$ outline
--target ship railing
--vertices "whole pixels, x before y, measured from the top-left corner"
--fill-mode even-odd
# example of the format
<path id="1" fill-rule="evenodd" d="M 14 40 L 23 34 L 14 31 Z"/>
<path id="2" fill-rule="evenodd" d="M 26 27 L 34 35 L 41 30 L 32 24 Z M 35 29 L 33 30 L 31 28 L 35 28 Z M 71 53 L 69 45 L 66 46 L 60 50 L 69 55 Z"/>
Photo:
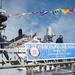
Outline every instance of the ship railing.
<path id="1" fill-rule="evenodd" d="M 59 59 L 54 59 L 54 60 L 43 60 L 43 61 L 36 61 L 34 60 L 34 61 L 29 61 L 27 60 L 27 57 L 23 56 L 27 54 L 25 53 L 25 48 L 22 48 L 22 49 L 0 49 L 0 51 L 3 51 L 3 52 L 6 51 L 8 54 L 9 55 L 9 60 L 6 60 L 5 56 L 4 56 L 4 53 L 0 53 L 1 59 L 2 61 L 0 63 L 3 63 L 4 60 L 5 64 L 9 62 L 10 64 L 8 67 L 7 65 L 2 65 L 2 66 L 0 66 L 0 69 L 9 69 L 9 68 L 21 68 L 21 67 L 24 67 L 24 68 L 30 68 L 31 66 L 32 68 L 39 67 L 39 71 L 42 71 L 44 73 L 43 71 L 45 71 L 46 70 L 46 68 L 48 66 L 50 67 L 50 71 L 52 69 L 52 66 L 54 66 L 55 72 L 53 73 L 54 75 L 58 73 L 58 75 L 59 75 L 58 70 L 60 69 L 60 70 L 63 70 L 64 71 L 64 69 L 62 69 L 66 66 L 70 67 L 71 69 L 69 73 L 74 72 L 74 66 L 75 66 L 75 59 L 73 58 L 72 59 L 61 59 L 59 60 Z M 21 54 L 21 57 L 18 55 Z M 41 70 L 43 68 L 44 70 L 43 71 Z M 32 63 L 31 65 L 30 63 Z M 63 65 L 63 67 L 61 67 Z M 29 62 L 27 63 L 27 62 Z M 32 73 L 33 73 L 33 72 Z"/>
<path id="2" fill-rule="evenodd" d="M 52 75 L 66 75 L 66 74 L 73 74 L 74 73 L 75 75 L 74 64 L 75 62 L 74 61 L 71 61 L 70 63 L 73 63 L 70 70 L 67 69 L 66 71 L 65 67 L 60 68 L 58 65 L 56 68 L 53 70 L 52 71 L 50 70 L 50 71 L 48 71 L 47 72 L 44 70 L 45 66 L 47 66 L 47 65 L 53 65 L 54 64 L 54 65 L 57 64 L 57 65 L 61 63 L 44 63 L 42 64 L 43 63 L 33 64 L 33 65 L 25 64 L 25 65 L 22 65 L 22 64 L 21 65 L 9 65 L 10 66 L 6 65 L 6 66 L 0 66 L 0 69 L 11 69 L 11 68 L 17 68 L 17 70 L 22 70 L 23 69 L 26 70 L 26 68 L 28 68 L 28 67 L 33 67 L 31 68 L 31 71 L 26 71 L 27 74 L 26 75 L 29 75 L 30 74 L 30 75 L 34 75 L 38 73 L 42 73 L 42 75 L 45 75 L 48 72 L 48 74 L 50 74 L 51 75 L 52 74 Z M 38 66 L 42 66 L 42 68 L 43 70 L 39 72 L 36 71 L 36 72 L 34 72 L 34 68 Z M 67 64 L 68 62 L 65 62 Z M 59 72 L 58 70 L 60 70 Z M 69 68 L 69 67 L 66 67 Z M 21 68 L 23 68 L 21 69 Z M 61 72 L 62 71 L 62 72 Z M 31 73 L 31 74 L 30 74 Z"/>
<path id="3" fill-rule="evenodd" d="M 25 59 L 26 60 L 25 56 L 26 52 L 25 54 L 25 48 L 23 49 L 0 49 L 0 58 L 1 58 L 0 62 L 2 65 L 3 61 L 6 65 L 7 62 L 11 62 L 9 63 L 14 62 L 11 64 L 24 64 Z M 9 56 L 9 60 L 6 59 L 7 55 Z M 6 55 L 5 57 L 4 52 L 5 50 L 7 54 Z"/>
<path id="4" fill-rule="evenodd" d="M 21 48 L 17 49 L 19 48 L 15 49 L 16 48 L 12 49 L 0 49 L 0 51 L 4 51 L 2 52 L 6 51 L 9 56 L 9 61 L 8 59 L 9 62 L 12 61 L 12 58 L 15 62 L 17 60 L 21 63 L 19 64 L 23 63 L 22 60 L 26 63 L 31 63 L 32 62 L 34 64 L 39 63 L 43 63 L 43 64 L 47 63 L 51 63 L 51 65 L 54 64 L 58 64 L 56 63 L 60 64 L 68 62 L 68 63 L 75 62 L 75 58 L 67 59 L 60 59 L 48 60 L 44 60 L 34 61 L 36 60 L 32 61 L 28 61 L 27 58 L 25 50 L 25 48 Z M 1 59 L 5 61 L 6 60 L 7 61 L 3 53 L 0 53 L 1 57 Z"/>

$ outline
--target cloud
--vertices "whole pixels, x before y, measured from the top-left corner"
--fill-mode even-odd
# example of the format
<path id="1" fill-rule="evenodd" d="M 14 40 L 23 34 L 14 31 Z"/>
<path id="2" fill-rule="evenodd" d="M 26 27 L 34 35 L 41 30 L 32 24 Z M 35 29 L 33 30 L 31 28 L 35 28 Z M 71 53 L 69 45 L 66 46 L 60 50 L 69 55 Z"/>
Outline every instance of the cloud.
<path id="1" fill-rule="evenodd" d="M 55 39 L 54 37 L 54 41 L 57 39 L 60 34 L 62 34 L 64 38 L 64 42 L 68 43 L 71 42 L 69 43 L 75 42 L 75 38 L 74 40 L 75 34 L 73 34 L 75 31 L 74 27 L 75 29 L 74 20 L 75 18 L 73 17 L 72 19 L 72 16 L 67 17 L 67 19 L 66 21 L 66 17 L 63 17 L 63 16 L 59 18 L 58 19 L 53 21 L 52 23 L 48 23 L 48 25 L 43 24 L 45 23 L 40 23 L 39 25 L 39 20 L 36 19 L 34 20 L 30 18 L 27 20 L 31 21 L 29 22 L 25 20 L 23 19 L 25 18 L 18 19 L 16 18 L 18 17 L 7 20 L 11 22 L 9 24 L 11 25 L 7 25 L 7 26 L 6 30 L 4 34 L 8 35 L 8 39 L 10 39 L 16 37 L 18 34 L 18 29 L 22 28 L 24 33 L 27 35 L 30 35 L 30 31 L 32 28 L 32 33 L 35 34 L 33 33 L 37 33 L 38 37 L 40 38 L 41 37 L 43 41 L 44 36 L 46 33 L 46 29 L 48 26 L 52 27 L 52 31 L 53 31 L 55 35 L 56 33 Z"/>
<path id="2" fill-rule="evenodd" d="M 75 28 L 74 20 L 75 20 L 75 18 L 74 17 L 72 18 L 72 16 L 69 16 L 69 17 L 62 17 L 59 20 L 53 23 L 50 25 L 52 27 L 55 34 L 56 34 L 56 39 L 61 34 L 64 36 L 64 42 L 70 43 L 69 42 L 71 42 L 72 43 L 73 42 L 74 43 L 75 41 L 74 37 L 75 37 L 75 34 L 73 34 L 75 32 L 75 29 L 74 28 Z M 72 18 L 72 19 L 71 18 Z"/>
<path id="3" fill-rule="evenodd" d="M 36 28 L 32 31 L 35 32 L 36 32 L 39 38 L 40 37 L 41 37 L 43 41 L 44 36 L 46 33 L 46 29 L 48 26 L 52 27 L 52 31 L 55 32 L 53 33 L 57 35 L 54 37 L 54 41 L 56 41 L 56 40 L 59 36 L 60 34 L 63 35 L 64 39 L 63 37 L 65 43 L 74 43 L 75 41 L 75 33 L 74 35 L 75 29 L 74 30 L 75 26 L 74 21 L 75 23 L 74 19 L 75 21 L 75 19 L 72 14 L 72 16 L 68 15 L 70 16 L 63 16 L 59 18 L 59 19 L 55 21 L 55 19 L 53 23 L 48 23 L 50 24 L 46 25 L 42 23 L 41 23 L 39 28 Z M 67 19 L 67 20 L 66 21 L 66 19 Z"/>
<path id="4" fill-rule="evenodd" d="M 33 31 L 33 33 L 37 33 L 38 37 L 41 37 L 43 40 L 43 38 L 46 33 L 46 29 L 48 26 L 52 27 L 53 32 L 56 34 L 55 39 L 56 40 L 59 35 L 62 34 L 64 37 L 64 42 L 75 42 L 75 34 L 73 34 L 75 31 L 74 32 L 75 28 L 74 30 L 75 26 L 74 24 L 75 20 L 74 22 L 75 18 L 74 17 L 75 15 L 69 14 L 63 15 L 66 17 L 64 17 L 59 14 L 57 15 L 56 15 L 49 14 L 45 15 L 41 17 L 38 17 L 41 15 L 35 15 L 23 16 L 19 19 L 18 17 L 10 17 L 6 23 L 7 23 L 7 27 L 4 34 L 4 32 L 1 34 L 3 34 L 7 35 L 8 39 L 9 40 L 16 37 L 18 34 L 18 29 L 22 28 L 23 29 L 23 33 L 28 34 L 26 35 L 30 35 L 30 29 L 34 30 Z M 17 12 L 21 13 L 33 11 L 33 12 L 39 9 L 39 12 L 41 9 L 41 11 L 46 9 L 50 10 L 51 9 L 58 8 L 56 7 L 55 8 L 56 5 L 54 2 L 55 6 L 52 7 L 51 8 L 52 4 L 53 3 L 49 2 L 49 1 L 46 3 L 42 1 L 31 0 L 30 2 L 30 0 L 26 1 L 27 0 L 20 1 L 22 0 L 18 0 L 12 1 L 14 0 L 9 0 L 9 2 L 8 2 L 5 0 L 4 3 L 6 5 L 2 6 L 6 9 L 7 13 L 11 14 L 15 13 L 19 13 Z M 63 3 L 62 6 L 64 5 Z M 48 2 L 48 6 L 47 4 Z"/>

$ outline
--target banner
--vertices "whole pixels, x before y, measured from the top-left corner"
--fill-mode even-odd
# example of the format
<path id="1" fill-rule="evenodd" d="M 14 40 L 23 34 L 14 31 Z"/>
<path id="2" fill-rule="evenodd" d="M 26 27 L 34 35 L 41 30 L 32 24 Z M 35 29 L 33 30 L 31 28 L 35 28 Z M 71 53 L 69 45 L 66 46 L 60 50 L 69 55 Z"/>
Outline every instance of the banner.
<path id="1" fill-rule="evenodd" d="M 27 43 L 26 45 L 25 43 L 25 48 L 27 57 L 27 61 L 33 61 L 37 60 L 35 61 L 42 60 L 49 60 L 62 59 L 68 59 L 75 58 L 75 43 L 61 43 L 63 44 L 55 43 Z"/>

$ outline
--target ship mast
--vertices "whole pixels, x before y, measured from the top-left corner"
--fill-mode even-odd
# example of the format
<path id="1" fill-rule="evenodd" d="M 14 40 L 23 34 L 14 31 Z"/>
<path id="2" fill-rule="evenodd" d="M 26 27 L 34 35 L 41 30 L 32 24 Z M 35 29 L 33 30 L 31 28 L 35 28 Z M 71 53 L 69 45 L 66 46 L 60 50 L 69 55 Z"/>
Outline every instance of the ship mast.
<path id="1" fill-rule="evenodd" d="M 2 9 L 2 4 L 3 0 L 0 0 L 0 39 L 1 37 L 1 33 L 6 27 L 7 26 L 2 23 L 4 22 L 8 19 L 6 15 L 6 11 Z"/>
<path id="2" fill-rule="evenodd" d="M 2 1 L 4 0 L 1 0 L 0 3 L 0 9 L 2 9 Z M 1 29 L 0 31 L 0 39 L 1 37 Z M 0 23 L 1 25 L 1 21 Z"/>
<path id="3" fill-rule="evenodd" d="M 4 0 L 1 0 L 0 5 L 0 9 L 2 9 L 2 1 Z"/>

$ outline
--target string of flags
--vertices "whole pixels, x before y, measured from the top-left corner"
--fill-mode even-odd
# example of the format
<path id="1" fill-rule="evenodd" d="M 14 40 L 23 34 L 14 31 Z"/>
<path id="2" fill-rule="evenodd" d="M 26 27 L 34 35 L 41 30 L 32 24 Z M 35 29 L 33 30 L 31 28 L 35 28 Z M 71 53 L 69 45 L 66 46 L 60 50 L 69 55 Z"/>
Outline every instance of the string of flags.
<path id="1" fill-rule="evenodd" d="M 57 9 L 50 11 L 43 11 L 37 12 L 39 11 L 33 12 L 22 13 L 10 14 L 9 14 L 4 15 L 8 17 L 8 18 L 12 16 L 18 16 L 19 19 L 21 16 L 34 14 L 40 14 L 42 16 L 48 13 L 54 14 L 54 15 L 58 13 L 58 12 L 62 12 L 64 14 L 75 12 L 75 9 L 73 8 L 69 9 Z"/>

